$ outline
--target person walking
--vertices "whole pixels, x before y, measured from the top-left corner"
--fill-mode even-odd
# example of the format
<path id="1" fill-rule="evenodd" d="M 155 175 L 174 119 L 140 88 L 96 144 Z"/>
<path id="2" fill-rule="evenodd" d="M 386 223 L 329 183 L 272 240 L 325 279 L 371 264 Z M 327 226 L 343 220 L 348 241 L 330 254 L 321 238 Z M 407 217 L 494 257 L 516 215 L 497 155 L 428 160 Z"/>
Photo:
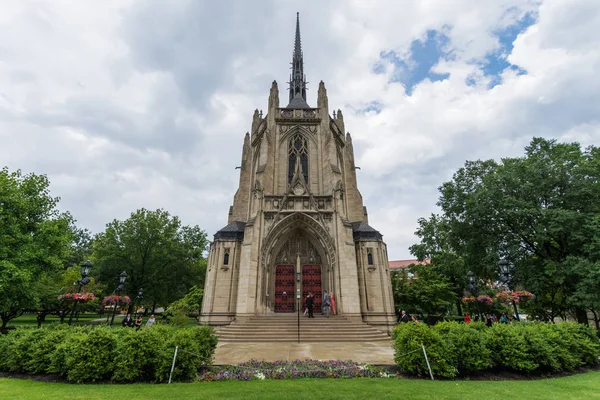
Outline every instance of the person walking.
<path id="1" fill-rule="evenodd" d="M 323 311 L 327 318 L 329 318 L 331 303 L 331 298 L 328 292 L 325 289 L 323 296 Z"/>
<path id="2" fill-rule="evenodd" d="M 413 314 L 411 317 L 411 322 L 414 322 L 415 324 L 419 324 L 419 322 L 415 315 Z"/>
<path id="3" fill-rule="evenodd" d="M 469 315 L 468 314 L 464 314 L 464 321 L 467 325 L 468 324 L 471 322 L 471 319 Z"/>
<path id="4" fill-rule="evenodd" d="M 308 310 L 308 318 L 314 318 L 313 312 L 314 300 L 313 294 L 310 291 L 309 293 L 306 300 L 306 306 Z"/>
<path id="5" fill-rule="evenodd" d="M 336 315 L 336 311 L 335 302 L 334 294 L 333 291 L 330 295 L 331 299 L 331 307 L 332 315 Z"/>

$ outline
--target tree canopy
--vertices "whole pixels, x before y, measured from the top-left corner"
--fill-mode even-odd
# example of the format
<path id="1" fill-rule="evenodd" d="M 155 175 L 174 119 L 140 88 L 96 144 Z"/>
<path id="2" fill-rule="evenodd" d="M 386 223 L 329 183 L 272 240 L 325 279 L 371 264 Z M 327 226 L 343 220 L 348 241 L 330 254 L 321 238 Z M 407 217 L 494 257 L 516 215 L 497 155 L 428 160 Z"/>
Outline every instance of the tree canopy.
<path id="1" fill-rule="evenodd" d="M 139 209 L 124 221 L 115 220 L 107 224 L 106 230 L 96 236 L 93 247 L 96 267 L 96 276 L 112 290 L 117 286 L 117 276 L 124 271 L 128 274 L 124 291 L 133 297 L 143 287 L 144 304 L 164 306 L 184 296 L 192 286 L 203 283 L 203 273 L 206 263 L 203 254 L 207 247 L 206 233 L 197 226 L 184 226 L 178 218 L 161 209 L 154 211 Z"/>
<path id="2" fill-rule="evenodd" d="M 586 309 L 598 307 L 597 298 L 593 294 L 599 291 L 593 284 L 600 259 L 600 149 L 592 147 L 582 150 L 578 143 L 559 143 L 554 140 L 535 138 L 526 148 L 524 157 L 482 161 L 469 161 L 453 175 L 453 179 L 440 187 L 440 200 L 441 214 L 420 220 L 417 234 L 422 240 L 410 249 L 420 260 L 429 256 L 433 268 L 448 276 L 463 276 L 462 287 L 466 269 L 475 272 L 481 279 L 498 280 L 498 261 L 505 258 L 514 268 L 514 282 L 537 295 L 536 301 L 531 303 L 532 311 L 541 319 L 550 319 L 571 311 L 583 323 Z"/>
<path id="3" fill-rule="evenodd" d="M 73 227 L 74 220 L 68 213 L 60 212 L 57 207 L 59 199 L 50 195 L 48 178 L 44 175 L 29 174 L 23 175 L 21 171 L 11 172 L 5 167 L 0 172 L 0 315 L 3 330 L 8 322 L 26 310 L 37 307 L 39 300 L 35 287 L 37 281 L 41 276 L 58 272 L 72 255 Z"/>

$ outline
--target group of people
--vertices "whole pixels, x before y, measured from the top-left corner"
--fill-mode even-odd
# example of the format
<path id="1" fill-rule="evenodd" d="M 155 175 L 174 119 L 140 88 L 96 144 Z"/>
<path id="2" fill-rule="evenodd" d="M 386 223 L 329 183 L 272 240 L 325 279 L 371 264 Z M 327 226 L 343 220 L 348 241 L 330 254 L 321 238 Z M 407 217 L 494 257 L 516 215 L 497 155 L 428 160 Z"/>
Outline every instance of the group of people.
<path id="1" fill-rule="evenodd" d="M 465 323 L 475 322 L 482 321 L 489 327 L 493 326 L 494 323 L 510 324 L 512 321 L 517 319 L 516 316 L 510 316 L 503 312 L 499 319 L 495 314 L 485 314 L 485 313 L 480 316 L 476 314 L 472 320 L 468 314 L 464 314 L 464 319 Z"/>
<path id="2" fill-rule="evenodd" d="M 139 328 L 140 330 L 143 324 L 143 319 L 142 315 L 139 315 L 135 321 L 134 320 L 131 316 L 131 314 L 127 314 L 125 318 L 123 320 L 121 324 L 124 327 L 136 328 L 136 332 Z M 149 327 L 155 324 L 155 316 L 152 314 L 146 323 L 146 327 Z"/>
<path id="3" fill-rule="evenodd" d="M 413 322 L 418 324 L 419 322 L 415 315 L 413 314 L 409 317 L 406 311 L 402 310 L 400 315 L 399 315 L 397 319 L 397 323 L 404 323 Z"/>
<path id="4" fill-rule="evenodd" d="M 329 294 L 326 290 L 323 293 L 323 300 L 321 306 L 321 313 L 329 317 L 330 313 L 335 316 L 336 312 L 334 293 Z M 315 299 L 313 293 L 309 292 L 305 299 L 304 308 L 304 315 L 308 314 L 308 318 L 314 318 L 314 311 Z"/>

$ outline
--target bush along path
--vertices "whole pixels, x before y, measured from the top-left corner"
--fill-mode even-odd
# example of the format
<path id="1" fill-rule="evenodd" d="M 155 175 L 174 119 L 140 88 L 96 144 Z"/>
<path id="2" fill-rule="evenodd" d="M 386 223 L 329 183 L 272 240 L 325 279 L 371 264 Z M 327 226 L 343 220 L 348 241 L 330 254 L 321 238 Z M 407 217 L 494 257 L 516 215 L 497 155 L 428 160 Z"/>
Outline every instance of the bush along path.
<path id="1" fill-rule="evenodd" d="M 405 374 L 424 377 L 429 377 L 429 370 L 422 352 L 418 351 L 425 346 L 433 375 L 437 378 L 450 378 L 465 377 L 478 372 L 515 372 L 523 375 L 565 372 L 572 371 L 580 367 L 597 365 L 600 354 L 600 344 L 593 330 L 581 324 L 569 323 L 556 324 L 546 323 L 535 323 L 497 324 L 489 328 L 482 323 L 461 324 L 454 322 L 444 322 L 433 326 L 411 323 L 398 324 L 393 333 L 396 363 Z"/>
<path id="2" fill-rule="evenodd" d="M 213 358 L 218 339 L 209 327 L 176 328 L 165 326 L 156 326 L 139 330 L 102 327 L 71 327 L 63 325 L 57 325 L 49 328 L 35 329 L 23 328 L 0 337 L 0 372 L 44 374 L 58 374 L 70 382 L 77 383 L 110 381 L 122 383 L 129 382 L 168 382 L 173 360 L 173 353 L 176 346 L 180 349 L 172 376 L 174 381 L 188 381 L 197 378 L 201 367 L 212 363 Z"/>

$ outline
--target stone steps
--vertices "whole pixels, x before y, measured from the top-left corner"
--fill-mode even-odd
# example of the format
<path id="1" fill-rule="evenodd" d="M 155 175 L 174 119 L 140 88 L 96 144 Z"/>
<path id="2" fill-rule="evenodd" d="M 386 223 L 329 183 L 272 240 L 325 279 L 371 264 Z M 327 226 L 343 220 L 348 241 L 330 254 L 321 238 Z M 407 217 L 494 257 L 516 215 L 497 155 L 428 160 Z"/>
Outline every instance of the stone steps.
<path id="1" fill-rule="evenodd" d="M 298 320 L 296 315 L 284 316 L 267 316 L 253 317 L 246 321 L 216 328 L 215 331 L 221 342 L 298 342 Z M 329 318 L 318 316 L 310 319 L 301 315 L 300 322 L 300 342 L 357 342 L 390 341 L 389 336 L 373 327 L 361 322 L 352 322 L 340 316 L 333 316 Z"/>

